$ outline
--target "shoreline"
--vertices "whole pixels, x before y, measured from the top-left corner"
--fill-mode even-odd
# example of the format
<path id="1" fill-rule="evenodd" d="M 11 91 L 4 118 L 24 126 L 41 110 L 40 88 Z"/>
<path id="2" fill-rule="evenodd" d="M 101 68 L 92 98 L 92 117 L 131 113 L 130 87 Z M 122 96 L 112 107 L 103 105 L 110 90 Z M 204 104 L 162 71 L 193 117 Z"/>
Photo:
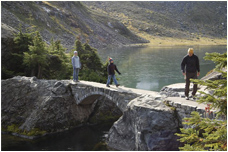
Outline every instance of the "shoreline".
<path id="1" fill-rule="evenodd" d="M 151 39 L 150 37 L 149 41 L 151 42 L 147 43 L 140 43 L 124 45 L 124 47 L 162 47 L 179 46 L 220 46 L 226 46 L 227 44 L 227 39 L 224 38 L 220 39 L 205 38 L 189 40 L 187 39 L 168 38 L 167 37 L 155 37 Z"/>

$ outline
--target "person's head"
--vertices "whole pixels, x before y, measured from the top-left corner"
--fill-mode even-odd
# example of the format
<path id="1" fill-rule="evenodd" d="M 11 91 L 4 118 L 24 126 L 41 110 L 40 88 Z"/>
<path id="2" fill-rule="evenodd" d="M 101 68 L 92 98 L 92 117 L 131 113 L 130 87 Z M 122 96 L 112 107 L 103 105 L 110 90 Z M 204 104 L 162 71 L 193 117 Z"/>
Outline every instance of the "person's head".
<path id="1" fill-rule="evenodd" d="M 193 48 L 189 48 L 188 51 L 188 55 L 191 57 L 194 53 Z"/>
<path id="2" fill-rule="evenodd" d="M 74 55 L 77 56 L 78 54 L 78 52 L 76 51 L 74 51 Z"/>
<path id="3" fill-rule="evenodd" d="M 110 63 L 113 63 L 114 62 L 112 58 L 109 58 Z"/>

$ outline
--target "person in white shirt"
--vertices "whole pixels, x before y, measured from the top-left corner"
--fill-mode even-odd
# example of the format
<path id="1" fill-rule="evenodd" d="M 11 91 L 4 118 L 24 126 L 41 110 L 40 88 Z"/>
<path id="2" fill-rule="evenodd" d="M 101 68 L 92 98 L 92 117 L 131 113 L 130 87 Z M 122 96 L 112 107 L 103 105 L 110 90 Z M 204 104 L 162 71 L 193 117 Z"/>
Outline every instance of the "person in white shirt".
<path id="1" fill-rule="evenodd" d="M 81 68 L 81 64 L 80 59 L 78 55 L 78 52 L 76 51 L 74 51 L 74 56 L 72 58 L 73 74 L 73 81 L 76 82 L 80 82 L 78 81 L 79 69 Z"/>

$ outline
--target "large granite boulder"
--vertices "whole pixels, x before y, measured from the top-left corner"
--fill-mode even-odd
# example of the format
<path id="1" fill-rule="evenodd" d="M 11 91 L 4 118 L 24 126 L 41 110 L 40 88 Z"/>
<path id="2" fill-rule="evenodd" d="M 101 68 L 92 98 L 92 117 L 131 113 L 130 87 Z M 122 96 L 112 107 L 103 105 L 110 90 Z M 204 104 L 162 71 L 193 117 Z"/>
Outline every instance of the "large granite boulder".
<path id="1" fill-rule="evenodd" d="M 161 98 L 157 98 L 153 96 L 149 95 L 144 95 L 137 98 L 129 103 L 126 110 L 123 115 L 112 127 L 109 132 L 108 141 L 108 146 L 116 150 L 137 150 L 141 151 L 150 150 L 162 150 L 164 151 L 169 150 L 178 150 L 179 144 L 177 140 L 177 136 L 173 135 L 178 132 L 181 125 L 181 122 L 176 112 L 167 106 L 163 103 Z"/>
<path id="2" fill-rule="evenodd" d="M 14 78 L 1 81 L 1 97 L 1 120 L 2 128 L 6 129 L 13 125 L 19 127 L 14 129 L 22 131 L 28 132 L 36 128 L 43 131 L 49 133 L 63 131 L 81 124 L 87 121 L 89 117 L 93 110 L 94 106 L 90 105 L 77 105 L 74 99 L 74 95 L 72 94 L 70 85 L 71 85 L 70 81 L 44 80 L 39 80 L 34 77 L 14 77 Z"/>

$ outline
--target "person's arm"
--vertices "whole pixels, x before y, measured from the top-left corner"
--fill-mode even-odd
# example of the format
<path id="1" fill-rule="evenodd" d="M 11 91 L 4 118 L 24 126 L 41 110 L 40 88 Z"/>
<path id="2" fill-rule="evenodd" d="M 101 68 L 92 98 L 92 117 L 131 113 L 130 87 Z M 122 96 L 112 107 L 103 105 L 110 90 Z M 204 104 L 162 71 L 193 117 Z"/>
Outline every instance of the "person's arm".
<path id="1" fill-rule="evenodd" d="M 110 65 L 108 65 L 107 70 L 109 76 L 110 74 L 110 68 L 109 70 Z"/>
<path id="2" fill-rule="evenodd" d="M 196 64 L 196 68 L 198 72 L 197 75 L 198 77 L 200 75 L 200 71 L 199 58 L 197 56 Z"/>
<path id="3" fill-rule="evenodd" d="M 186 61 L 186 57 L 184 57 L 181 63 L 181 69 L 183 73 L 184 76 L 185 74 L 185 69 Z"/>
<path id="4" fill-rule="evenodd" d="M 79 66 L 81 70 L 81 66 L 80 57 L 79 59 Z"/>
<path id="5" fill-rule="evenodd" d="M 75 67 L 74 61 L 74 57 L 72 57 L 72 66 Z"/>
<path id="6" fill-rule="evenodd" d="M 118 70 L 116 65 L 115 64 L 115 69 L 118 73 L 120 76 L 121 74 Z"/>

